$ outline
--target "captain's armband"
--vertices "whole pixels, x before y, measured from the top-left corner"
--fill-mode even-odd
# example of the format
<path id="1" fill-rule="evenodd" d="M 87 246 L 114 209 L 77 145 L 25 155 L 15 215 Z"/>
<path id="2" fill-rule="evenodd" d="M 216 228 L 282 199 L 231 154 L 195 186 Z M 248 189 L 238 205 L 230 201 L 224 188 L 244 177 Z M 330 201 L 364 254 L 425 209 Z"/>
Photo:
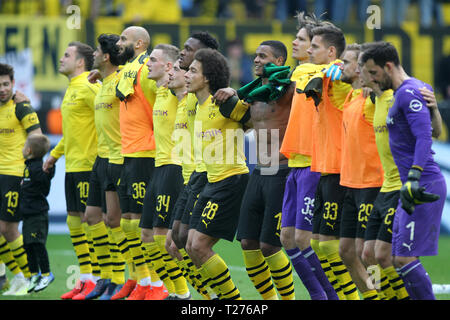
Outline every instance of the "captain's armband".
<path id="1" fill-rule="evenodd" d="M 245 102 L 241 100 L 236 96 L 229 97 L 229 99 L 219 106 L 219 110 L 221 114 L 225 117 L 244 124 L 250 120 L 250 105 Z"/>

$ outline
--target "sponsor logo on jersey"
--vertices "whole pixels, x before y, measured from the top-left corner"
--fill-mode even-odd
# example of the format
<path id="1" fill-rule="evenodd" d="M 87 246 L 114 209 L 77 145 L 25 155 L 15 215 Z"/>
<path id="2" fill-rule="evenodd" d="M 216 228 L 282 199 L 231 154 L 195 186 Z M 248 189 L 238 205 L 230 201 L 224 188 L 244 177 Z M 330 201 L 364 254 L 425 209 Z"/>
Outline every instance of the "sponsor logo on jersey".
<path id="1" fill-rule="evenodd" d="M 422 109 L 423 105 L 422 102 L 416 99 L 414 99 L 410 101 L 409 108 L 414 112 L 418 112 Z"/>

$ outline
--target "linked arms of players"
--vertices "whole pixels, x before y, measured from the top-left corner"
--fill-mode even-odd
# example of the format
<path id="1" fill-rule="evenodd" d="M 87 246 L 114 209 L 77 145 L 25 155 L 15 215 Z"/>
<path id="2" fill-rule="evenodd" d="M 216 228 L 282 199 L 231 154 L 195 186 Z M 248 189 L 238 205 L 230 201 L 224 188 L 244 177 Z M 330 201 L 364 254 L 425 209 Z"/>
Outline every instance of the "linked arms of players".
<path id="1" fill-rule="evenodd" d="M 252 127 L 250 119 L 250 105 L 239 99 L 238 95 L 236 90 L 230 87 L 220 89 L 214 94 L 213 98 L 213 102 L 219 106 L 219 110 L 221 114 L 225 117 L 241 123 L 245 127 Z"/>
<path id="2" fill-rule="evenodd" d="M 442 120 L 438 107 L 436 98 L 433 92 L 428 89 L 425 87 L 419 89 L 420 92 L 427 103 L 427 107 L 429 108 L 431 117 L 432 135 L 433 138 L 438 138 L 440 135 L 442 131 Z"/>

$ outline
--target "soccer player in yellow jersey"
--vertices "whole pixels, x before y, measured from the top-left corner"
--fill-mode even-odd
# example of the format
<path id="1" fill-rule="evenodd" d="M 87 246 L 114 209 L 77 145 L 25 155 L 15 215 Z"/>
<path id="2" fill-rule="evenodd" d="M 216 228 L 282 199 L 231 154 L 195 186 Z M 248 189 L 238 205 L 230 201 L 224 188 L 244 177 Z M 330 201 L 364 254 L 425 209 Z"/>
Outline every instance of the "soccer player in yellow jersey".
<path id="1" fill-rule="evenodd" d="M 189 222 L 193 208 L 201 191 L 207 183 L 206 170 L 204 163 L 200 162 L 195 164 L 195 169 L 192 173 L 187 184 L 188 190 L 186 204 L 186 208 L 183 213 L 175 218 L 172 229 L 172 237 L 178 249 L 185 248 L 187 241 L 189 230 Z M 205 48 L 210 48 L 214 50 L 218 49 L 219 45 L 216 39 L 207 32 L 194 32 L 185 42 L 183 48 L 180 53 L 179 63 L 180 69 L 187 71 L 194 58 L 195 53 L 200 49 Z M 190 147 L 193 153 L 194 124 L 197 109 L 198 105 L 196 94 L 188 92 L 186 99 L 187 127 L 191 137 L 191 143 Z"/>
<path id="2" fill-rule="evenodd" d="M 174 145 L 173 154 L 180 159 L 182 167 L 182 173 L 184 186 L 177 199 L 167 235 L 166 244 L 166 248 L 169 254 L 176 260 L 178 264 L 183 270 L 186 279 L 200 294 L 209 299 L 207 291 L 204 287 L 197 270 L 187 253 L 183 245 L 179 249 L 172 240 L 172 230 L 174 223 L 180 224 L 182 217 L 186 219 L 190 215 L 184 215 L 191 187 L 189 184 L 190 178 L 196 166 L 194 161 L 192 149 L 191 136 L 188 129 L 187 100 L 187 91 L 184 76 L 186 71 L 179 67 L 179 59 L 168 73 L 169 77 L 168 87 L 176 96 L 178 101 L 178 105 L 174 129 L 172 135 Z"/>
<path id="3" fill-rule="evenodd" d="M 102 80 L 102 85 L 95 99 L 95 122 L 98 140 L 97 157 L 93 167 L 89 183 L 89 194 L 85 214 L 92 235 L 94 250 L 97 257 L 101 278 L 97 281 L 95 289 L 87 295 L 85 299 L 94 299 L 100 296 L 101 300 L 108 299 L 120 289 L 124 283 L 124 262 L 112 258 L 120 255 L 115 247 L 110 247 L 111 240 L 108 235 L 108 228 L 120 228 L 120 222 L 121 214 L 119 201 L 116 190 L 116 186 L 123 158 L 120 153 L 119 100 L 114 93 L 119 77 L 118 67 L 122 62 L 119 57 L 119 51 L 116 44 L 119 39 L 119 35 L 103 34 L 98 37 L 98 45 L 94 53 L 94 63 L 93 67 L 99 70 Z"/>
<path id="4" fill-rule="evenodd" d="M 18 266 L 14 272 L 15 276 L 11 282 L 11 288 L 3 294 L 18 295 L 23 295 L 27 294 L 27 290 L 28 282 L 25 278 L 30 276 L 27 264 L 27 259 L 25 251 L 23 247 L 23 239 L 18 228 L 19 223 L 22 219 L 18 207 L 20 199 L 19 195 L 20 185 L 23 174 L 25 168 L 24 159 L 21 151 L 29 134 L 41 133 L 41 130 L 38 118 L 35 112 L 28 102 L 15 103 L 13 99 L 14 77 L 14 70 L 10 65 L 4 64 L 0 64 L 0 176 L 0 190 L 1 194 L 0 203 L 0 230 L 1 238 L 5 239 L 7 243 L 2 246 L 0 257 L 4 262 L 10 262 L 12 258 L 2 255 L 12 252 L 15 262 Z M 9 249 L 5 249 L 4 246 L 9 246 Z"/>
<path id="5" fill-rule="evenodd" d="M 179 49 L 173 45 L 165 44 L 159 44 L 152 50 L 147 63 L 149 78 L 155 80 L 158 88 L 153 110 L 154 135 L 156 148 L 155 169 L 151 181 L 148 186 L 144 200 L 143 214 L 140 223 L 143 244 L 148 250 L 160 278 L 167 286 L 171 298 L 182 299 L 189 299 L 190 295 L 186 282 L 177 264 L 168 253 L 165 247 L 167 233 L 173 213 L 174 206 L 183 186 L 181 160 L 173 154 L 174 142 L 172 138 L 178 106 L 178 100 L 176 96 L 167 86 L 169 76 L 168 72 L 172 69 L 179 56 Z M 152 284 L 154 297 L 147 299 L 167 299 L 167 293 L 163 293 L 164 289 L 161 282 L 159 286 Z M 164 269 L 168 275 L 161 273 Z"/>
<path id="6" fill-rule="evenodd" d="M 76 297 L 81 299 L 95 287 L 95 280 L 92 274 L 95 255 L 89 256 L 90 249 L 88 245 L 89 233 L 84 218 L 84 213 L 89 190 L 89 181 L 91 172 L 97 153 L 97 138 L 94 120 L 94 100 L 99 88 L 99 85 L 89 83 L 87 77 L 92 67 L 93 61 L 93 49 L 88 45 L 78 42 L 70 42 L 60 62 L 59 72 L 69 78 L 69 85 L 64 97 L 61 108 L 63 123 L 63 136 L 55 148 L 51 151 L 50 155 L 44 163 L 44 171 L 53 166 L 60 157 L 64 155 L 66 171 L 65 180 L 65 191 L 67 211 L 67 222 L 73 245 L 80 267 L 80 280 L 74 289 L 63 295 L 61 299 L 71 299 Z"/>
<path id="7" fill-rule="evenodd" d="M 171 236 L 176 246 L 180 251 L 186 264 L 192 266 L 192 269 L 195 273 L 195 268 L 189 256 L 185 250 L 189 232 L 193 232 L 194 229 L 190 229 L 189 224 L 193 208 L 196 203 L 200 193 L 203 189 L 207 182 L 207 177 L 206 168 L 203 162 L 194 160 L 193 171 L 190 175 L 186 187 L 187 188 L 186 201 L 183 212 L 179 212 L 174 219 L 172 226 Z M 200 49 L 205 48 L 210 48 L 214 50 L 218 49 L 219 45 L 216 39 L 207 32 L 202 31 L 192 33 L 189 38 L 185 41 L 183 48 L 180 53 L 179 64 L 180 69 L 187 71 L 194 58 L 195 53 Z M 188 131 L 190 139 L 190 144 L 183 150 L 190 149 L 191 154 L 188 156 L 194 158 L 193 152 L 194 124 L 198 103 L 196 95 L 188 92 L 186 98 L 185 106 L 186 116 L 186 127 Z M 206 284 L 200 284 L 201 288 L 205 288 Z M 199 280 L 204 283 L 204 278 Z M 210 295 L 215 295 L 210 292 Z"/>
<path id="8" fill-rule="evenodd" d="M 204 279 L 211 279 L 211 286 L 222 299 L 241 299 L 239 291 L 231 279 L 228 267 L 223 259 L 212 248 L 221 239 L 233 241 L 238 223 L 241 200 L 248 180 L 248 169 L 245 163 L 245 158 L 243 150 L 244 142 L 244 134 L 240 123 L 222 116 L 217 105 L 211 101 L 213 95 L 218 89 L 228 87 L 230 79 L 230 72 L 226 59 L 217 51 L 210 49 L 200 49 L 196 53 L 185 77 L 188 91 L 195 93 L 199 104 L 195 119 L 194 139 L 198 141 L 193 148 L 200 147 L 199 153 L 206 167 L 208 182 L 201 193 L 193 210 L 190 225 L 194 230 L 191 241 L 188 240 L 187 251 Z"/>
<path id="9" fill-rule="evenodd" d="M 187 92 L 184 77 L 186 71 L 180 68 L 180 62 L 178 59 L 175 63 L 172 69 L 168 72 L 169 78 L 168 87 L 175 95 L 178 101 L 178 105 L 174 129 L 172 136 L 175 146 L 173 150 L 174 154 L 180 159 L 182 167 L 182 174 L 184 183 L 184 187 L 179 196 L 175 205 L 174 212 L 171 221 L 167 238 L 166 247 L 169 248 L 169 253 L 174 257 L 181 258 L 178 253 L 178 249 L 172 239 L 172 230 L 174 223 L 179 226 L 181 218 L 185 208 L 187 200 L 189 188 L 187 187 L 192 173 L 195 169 L 195 164 L 192 151 L 191 136 L 188 129 L 187 116 Z M 180 249 L 184 249 L 184 245 Z"/>

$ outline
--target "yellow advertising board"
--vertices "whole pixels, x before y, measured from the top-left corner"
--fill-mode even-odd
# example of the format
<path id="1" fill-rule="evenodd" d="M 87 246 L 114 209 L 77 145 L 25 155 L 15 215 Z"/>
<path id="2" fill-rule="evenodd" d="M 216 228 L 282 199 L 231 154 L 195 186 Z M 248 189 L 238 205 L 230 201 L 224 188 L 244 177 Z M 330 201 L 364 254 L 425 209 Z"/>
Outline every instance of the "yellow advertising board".
<path id="1" fill-rule="evenodd" d="M 66 19 L 62 18 L 31 18 L 12 16 L 2 16 L 0 20 L 0 57 L 8 52 L 15 51 L 19 52 L 27 48 L 31 48 L 34 67 L 34 85 L 36 90 L 41 91 L 55 91 L 67 88 L 67 79 L 58 73 L 59 60 L 62 56 L 69 42 L 77 40 L 78 30 L 68 28 L 66 24 Z"/>

